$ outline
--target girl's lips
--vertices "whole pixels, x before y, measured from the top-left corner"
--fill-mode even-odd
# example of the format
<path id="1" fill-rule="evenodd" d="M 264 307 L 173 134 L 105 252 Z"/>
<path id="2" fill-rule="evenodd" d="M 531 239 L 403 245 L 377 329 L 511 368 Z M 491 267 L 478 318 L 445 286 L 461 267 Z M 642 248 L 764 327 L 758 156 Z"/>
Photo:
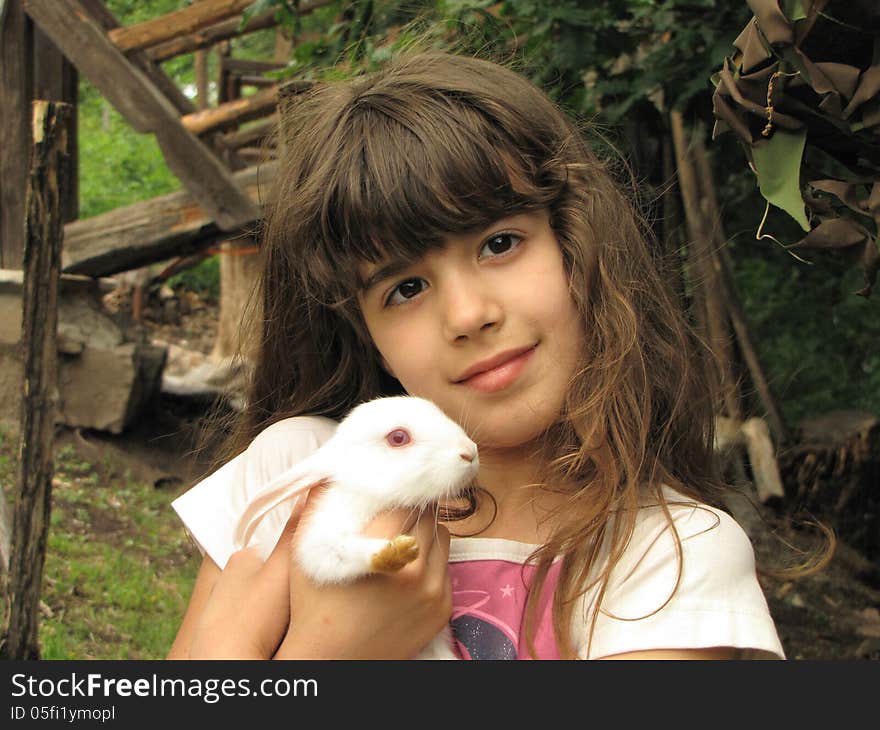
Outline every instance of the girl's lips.
<path id="1" fill-rule="evenodd" d="M 476 374 L 460 382 L 460 384 L 479 391 L 489 393 L 501 390 L 512 384 L 519 376 L 529 361 L 535 350 L 535 346 L 494 368 Z"/>

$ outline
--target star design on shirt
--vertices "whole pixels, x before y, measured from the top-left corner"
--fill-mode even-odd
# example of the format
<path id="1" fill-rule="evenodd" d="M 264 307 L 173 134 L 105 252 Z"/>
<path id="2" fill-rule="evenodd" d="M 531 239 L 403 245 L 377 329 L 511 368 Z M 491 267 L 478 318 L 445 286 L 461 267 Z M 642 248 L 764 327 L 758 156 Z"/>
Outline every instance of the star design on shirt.
<path id="1" fill-rule="evenodd" d="M 514 588 L 508 583 L 508 584 L 501 588 L 502 597 L 512 597 Z"/>

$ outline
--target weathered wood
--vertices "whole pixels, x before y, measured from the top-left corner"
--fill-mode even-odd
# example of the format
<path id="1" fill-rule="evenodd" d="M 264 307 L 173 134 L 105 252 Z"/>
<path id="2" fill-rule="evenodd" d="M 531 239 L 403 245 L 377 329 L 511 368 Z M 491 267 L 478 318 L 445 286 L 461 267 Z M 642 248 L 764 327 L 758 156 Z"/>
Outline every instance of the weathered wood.
<path id="1" fill-rule="evenodd" d="M 278 85 L 278 81 L 274 79 L 259 76 L 247 75 L 241 75 L 238 79 L 240 86 L 252 86 L 260 88 L 266 88 Z"/>
<path id="2" fill-rule="evenodd" d="M 166 75 L 163 70 L 143 52 L 139 51 L 128 54 L 129 60 L 144 72 L 147 76 L 156 86 L 172 103 L 179 113 L 184 114 L 194 112 L 196 108 L 171 79 Z M 102 29 L 108 31 L 121 27 L 117 19 L 107 8 L 102 0 L 79 0 L 82 6 Z"/>
<path id="3" fill-rule="evenodd" d="M 233 73 L 243 74 L 248 73 L 262 73 L 286 68 L 287 64 L 282 62 L 267 61 L 235 58 L 229 58 L 224 60 L 224 64 L 229 71 Z"/>
<path id="4" fill-rule="evenodd" d="M 231 149 L 237 149 L 249 145 L 257 143 L 263 143 L 274 131 L 278 123 L 278 115 L 274 113 L 271 117 L 264 121 L 255 124 L 251 126 L 223 136 L 222 141 L 225 146 Z"/>
<path id="5" fill-rule="evenodd" d="M 221 105 L 231 99 L 228 93 L 228 80 L 230 75 L 226 69 L 225 64 L 225 60 L 231 55 L 231 44 L 227 41 L 219 43 L 216 47 L 217 55 L 217 61 L 216 70 L 217 76 L 216 80 L 217 94 L 217 104 Z"/>
<path id="6" fill-rule="evenodd" d="M 143 202 L 119 208 L 91 218 L 68 223 L 65 227 L 65 245 L 62 255 L 62 268 L 65 273 L 75 273 L 93 276 L 107 276 L 178 256 L 187 255 L 210 245 L 224 235 L 195 199 L 186 191 L 178 191 Z M 255 205 L 266 198 L 266 192 L 274 176 L 276 167 L 273 162 L 243 170 L 232 175 L 236 185 L 246 192 Z"/>
<path id="7" fill-rule="evenodd" d="M 766 421 L 760 418 L 754 417 L 745 420 L 742 424 L 740 429 L 743 434 L 758 498 L 762 502 L 766 502 L 772 498 L 783 499 L 785 496 L 775 450 Z"/>
<path id="8" fill-rule="evenodd" d="M 273 56 L 276 61 L 287 63 L 291 57 L 294 45 L 291 36 L 280 28 L 275 31 L 275 46 Z M 299 40 L 308 40 L 303 37 L 307 34 L 300 34 L 298 37 Z"/>
<path id="9" fill-rule="evenodd" d="M 108 35 L 113 44 L 122 51 L 128 51 L 147 48 L 179 36 L 186 35 L 205 27 L 239 14 L 254 2 L 252 0 L 204 0 L 179 10 L 135 25 L 113 30 Z"/>
<path id="10" fill-rule="evenodd" d="M 261 90 L 248 97 L 228 101 L 216 107 L 193 113 L 180 118 L 185 128 L 194 134 L 202 134 L 206 132 L 220 130 L 271 114 L 277 105 L 277 96 L 278 84 L 270 88 Z"/>
<path id="11" fill-rule="evenodd" d="M 39 658 L 38 628 L 39 602 L 50 515 L 53 466 L 53 439 L 57 407 L 57 305 L 62 239 L 61 203 L 65 196 L 64 158 L 67 153 L 66 117 L 73 111 L 67 104 L 35 101 L 33 105 L 33 158 L 27 196 L 22 333 L 24 377 L 19 453 L 18 489 L 13 518 L 13 546 L 10 564 L 9 587 L 10 599 L 8 627 L 3 649 L 4 658 L 19 660 Z"/>
<path id="12" fill-rule="evenodd" d="M 197 137 L 183 127 L 174 108 L 164 95 L 108 41 L 103 31 L 76 0 L 27 0 L 25 8 L 34 20 L 64 53 L 91 81 L 137 131 L 154 133 L 168 166 L 223 230 L 233 230 L 258 217 L 259 211 L 245 194 L 238 190 L 224 166 Z"/>
<path id="13" fill-rule="evenodd" d="M 712 261 L 712 236 L 700 206 L 700 184 L 689 153 L 689 145 L 681 113 L 674 110 L 669 114 L 680 188 L 683 202 L 690 241 L 689 251 L 693 251 L 691 278 L 696 297 L 704 308 L 706 335 L 718 363 L 722 378 L 722 393 L 727 414 L 734 419 L 741 419 L 741 409 L 733 373 L 730 340 L 730 330 L 724 305 L 719 296 L 717 277 Z"/>
<path id="14" fill-rule="evenodd" d="M 0 147 L 0 268 L 20 268 L 23 260 L 24 240 L 23 229 L 30 149 L 30 131 L 27 110 L 31 99 L 32 79 L 32 39 L 30 23 L 23 11 L 20 0 L 7 0 L 5 17 L 0 33 L 0 128 L 4 137 Z"/>
<path id="15" fill-rule="evenodd" d="M 873 560 L 880 559 L 880 420 L 875 413 L 852 410 L 837 410 L 798 423 L 796 442 L 780 452 L 779 460 L 783 481 L 792 511 L 803 511 L 829 520 L 841 538 Z"/>
<path id="16" fill-rule="evenodd" d="M 233 241 L 225 241 L 221 246 L 220 269 L 220 301 L 218 327 L 210 358 L 216 361 L 225 361 L 237 355 L 251 356 L 252 352 L 244 338 L 255 333 L 255 328 L 243 326 L 243 319 L 247 313 L 248 322 L 259 321 L 261 316 L 257 310 L 248 308 L 258 306 L 258 302 L 253 299 L 259 271 L 259 257 L 253 254 L 257 243 L 249 237 L 242 237 Z"/>
<path id="17" fill-rule="evenodd" d="M 21 268 L 24 246 L 25 197 L 29 170 L 29 157 L 31 148 L 30 105 L 33 98 L 77 104 L 77 71 L 34 25 L 24 11 L 21 0 L 7 0 L 7 13 L 0 32 L 0 129 L 4 130 L 0 150 L 0 267 Z M 77 115 L 73 114 L 68 117 L 70 153 L 67 159 L 68 193 L 62 207 L 65 221 L 77 217 L 76 142 Z"/>
<path id="18" fill-rule="evenodd" d="M 696 139 L 693 146 L 693 154 L 704 195 L 705 213 L 710 223 L 711 232 L 715 245 L 712 261 L 719 293 L 723 301 L 735 333 L 740 350 L 767 416 L 776 444 L 785 444 L 791 440 L 790 430 L 786 424 L 772 388 L 765 374 L 756 350 L 751 341 L 747 319 L 739 297 L 733 274 L 733 268 L 727 245 L 727 239 L 721 223 L 721 215 L 711 169 L 702 139 Z"/>
<path id="19" fill-rule="evenodd" d="M 150 48 L 147 53 L 154 61 L 159 62 L 199 49 L 211 47 L 220 42 L 279 25 L 274 11 L 269 11 L 251 18 L 245 27 L 241 29 L 241 21 L 237 18 L 212 25 L 190 35 L 176 38 Z M 330 4 L 336 0 L 313 0 L 309 2 L 302 2 L 298 9 L 298 14 L 302 16 L 310 13 L 317 9 Z"/>
<path id="20" fill-rule="evenodd" d="M 235 18 L 203 29 L 191 35 L 174 39 L 151 48 L 145 51 L 149 58 L 158 63 L 188 53 L 202 49 L 208 49 L 220 42 L 276 26 L 278 22 L 274 10 L 253 17 L 242 30 L 240 18 Z"/>
<path id="21" fill-rule="evenodd" d="M 203 50 L 195 51 L 194 58 L 194 63 L 196 80 L 197 96 L 197 106 L 200 111 L 209 108 L 210 104 L 209 99 L 208 66 L 207 59 L 207 53 Z"/>
<path id="22" fill-rule="evenodd" d="M 67 116 L 68 153 L 63 161 L 67 168 L 64 174 L 68 181 L 66 197 L 62 202 L 62 222 L 74 221 L 78 216 L 79 203 L 78 198 L 78 116 L 75 109 L 78 104 L 78 74 L 75 68 L 38 28 L 33 28 L 33 88 L 32 99 L 63 102 L 74 106 L 74 111 Z"/>

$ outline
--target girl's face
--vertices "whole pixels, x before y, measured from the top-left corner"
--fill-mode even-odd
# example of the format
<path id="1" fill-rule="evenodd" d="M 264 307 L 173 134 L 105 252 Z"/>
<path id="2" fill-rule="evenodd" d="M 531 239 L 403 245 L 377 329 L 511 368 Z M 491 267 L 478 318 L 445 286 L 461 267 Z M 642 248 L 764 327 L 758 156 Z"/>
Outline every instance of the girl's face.
<path id="1" fill-rule="evenodd" d="M 579 316 L 572 298 L 560 248 L 546 210 L 505 217 L 479 233 L 447 236 L 444 248 L 433 251 L 415 263 L 389 261 L 363 265 L 361 273 L 367 283 L 359 299 L 366 325 L 388 371 L 399 380 L 409 394 L 430 399 L 466 429 L 481 448 L 508 448 L 528 443 L 554 422 L 561 410 L 570 379 L 578 366 L 582 337 Z"/>

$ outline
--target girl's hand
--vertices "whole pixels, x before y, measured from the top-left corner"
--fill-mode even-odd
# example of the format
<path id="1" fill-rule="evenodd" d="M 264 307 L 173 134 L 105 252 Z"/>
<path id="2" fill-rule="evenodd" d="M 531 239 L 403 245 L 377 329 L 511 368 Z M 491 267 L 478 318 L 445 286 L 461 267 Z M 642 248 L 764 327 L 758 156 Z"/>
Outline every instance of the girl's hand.
<path id="1" fill-rule="evenodd" d="M 189 659 L 271 659 L 286 632 L 289 621 L 290 542 L 299 520 L 291 518 L 274 550 L 264 562 L 255 548 L 250 548 L 234 553 L 216 580 L 204 608 L 195 625 L 188 653 Z"/>
<path id="2" fill-rule="evenodd" d="M 417 559 L 393 575 L 376 574 L 345 585 L 316 587 L 293 565 L 291 547 L 298 519 L 291 519 L 269 558 L 264 563 L 253 547 L 233 554 L 218 578 L 195 627 L 188 657 L 192 659 L 226 659 L 391 658 L 412 659 L 444 627 L 451 613 L 451 586 L 448 576 L 449 532 L 427 513 L 411 529 L 421 548 Z M 391 538 L 404 530 L 407 513 L 399 512 L 379 516 L 370 525 L 366 534 Z M 302 518 L 307 519 L 308 505 Z"/>
<path id="3" fill-rule="evenodd" d="M 436 524 L 431 512 L 422 516 L 411 530 L 419 545 L 419 557 L 396 573 L 371 575 L 345 585 L 315 586 L 293 565 L 290 574 L 290 594 L 291 618 L 289 630 L 275 655 L 276 659 L 411 659 L 436 636 L 449 620 L 452 606 L 451 584 L 448 576 L 449 534 L 445 527 Z M 375 518 L 366 532 L 371 536 L 391 538 L 405 531 L 406 512 L 394 512 Z M 308 506 L 302 519 L 308 519 Z"/>

